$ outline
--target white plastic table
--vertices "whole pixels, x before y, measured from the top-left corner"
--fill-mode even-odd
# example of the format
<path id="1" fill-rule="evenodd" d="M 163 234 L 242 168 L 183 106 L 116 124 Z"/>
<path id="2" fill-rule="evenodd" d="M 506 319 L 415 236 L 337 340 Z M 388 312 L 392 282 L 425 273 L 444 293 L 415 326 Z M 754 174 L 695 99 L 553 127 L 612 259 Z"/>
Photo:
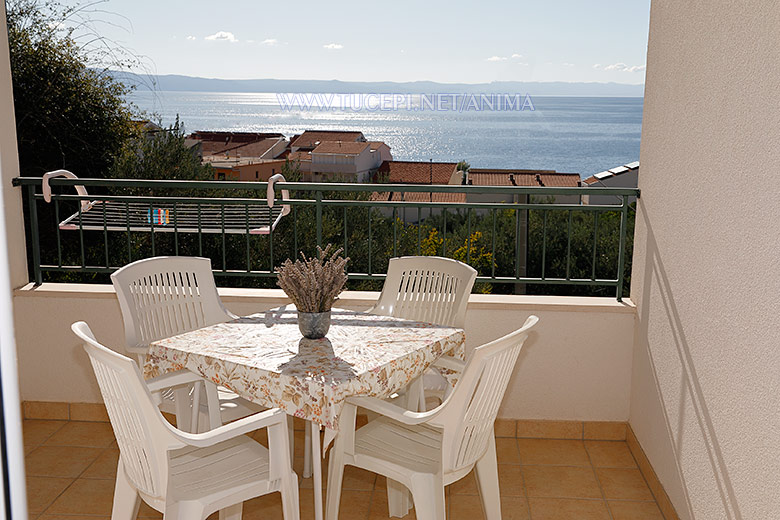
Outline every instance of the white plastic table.
<path id="1" fill-rule="evenodd" d="M 465 344 L 465 333 L 460 329 L 333 308 L 331 327 L 326 338 L 315 340 L 303 339 L 298 329 L 296 308 L 290 305 L 200 329 L 151 343 L 144 371 L 146 377 L 153 377 L 169 371 L 187 369 L 230 389 L 242 397 L 264 406 L 280 408 L 290 415 L 310 421 L 316 520 L 322 520 L 321 453 L 319 430 L 324 426 L 326 448 L 337 432 L 339 415 L 347 397 L 355 396 L 388 397 L 417 379 L 437 358 L 446 353 L 462 358 Z"/>

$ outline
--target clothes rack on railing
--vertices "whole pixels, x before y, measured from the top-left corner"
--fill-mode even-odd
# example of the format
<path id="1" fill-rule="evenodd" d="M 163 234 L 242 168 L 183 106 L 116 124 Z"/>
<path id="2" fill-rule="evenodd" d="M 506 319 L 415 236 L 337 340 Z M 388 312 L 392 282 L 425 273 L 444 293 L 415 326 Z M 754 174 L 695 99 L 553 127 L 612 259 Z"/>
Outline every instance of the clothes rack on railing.
<path id="1" fill-rule="evenodd" d="M 280 173 L 269 178 L 266 204 L 224 204 L 210 203 L 206 198 L 203 203 L 143 202 L 128 202 L 112 200 L 82 200 L 80 209 L 60 222 L 58 227 L 62 230 L 92 230 L 103 231 L 162 232 L 228 234 L 269 234 L 290 211 L 290 206 L 275 204 L 274 183 L 286 181 Z M 54 177 L 79 178 L 74 174 L 66 170 L 57 170 L 44 174 L 42 184 L 44 201 L 51 202 L 51 191 L 49 180 Z M 89 196 L 84 186 L 76 185 L 77 193 L 83 197 Z M 289 199 L 288 190 L 282 190 L 282 200 Z"/>

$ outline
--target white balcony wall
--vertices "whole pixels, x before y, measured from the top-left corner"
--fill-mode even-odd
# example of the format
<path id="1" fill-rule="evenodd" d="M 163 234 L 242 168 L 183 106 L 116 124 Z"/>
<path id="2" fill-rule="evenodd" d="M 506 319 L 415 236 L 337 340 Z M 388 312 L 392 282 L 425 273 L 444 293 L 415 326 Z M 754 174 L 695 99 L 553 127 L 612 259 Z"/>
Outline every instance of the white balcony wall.
<path id="1" fill-rule="evenodd" d="M 639 183 L 641 190 L 636 231 L 632 293 L 638 315 L 630 423 L 682 519 L 780 519 L 780 321 L 774 299 L 780 292 L 780 210 L 776 164 L 780 164 L 780 30 L 780 7 L 776 2 L 753 0 L 737 2 L 688 2 L 657 0 L 652 1 Z"/>
<path id="2" fill-rule="evenodd" d="M 472 348 L 520 327 L 529 313 L 537 314 L 541 319 L 534 338 L 526 344 L 500 413 L 505 418 L 623 421 L 628 420 L 634 317 L 634 307 L 608 299 L 474 295 L 470 300 L 466 327 L 468 347 Z M 124 339 L 119 306 L 112 287 L 103 285 L 46 284 L 36 289 L 29 287 L 17 290 L 14 297 L 19 349 L 22 400 L 40 401 L 101 402 L 100 396 L 87 358 L 69 327 L 75 320 L 86 320 L 100 340 L 111 346 L 123 346 Z M 221 293 L 226 305 L 235 313 L 245 315 L 273 308 L 287 302 L 281 290 L 222 289 Z M 341 307 L 363 310 L 372 306 L 379 293 L 351 292 L 344 294 Z"/>

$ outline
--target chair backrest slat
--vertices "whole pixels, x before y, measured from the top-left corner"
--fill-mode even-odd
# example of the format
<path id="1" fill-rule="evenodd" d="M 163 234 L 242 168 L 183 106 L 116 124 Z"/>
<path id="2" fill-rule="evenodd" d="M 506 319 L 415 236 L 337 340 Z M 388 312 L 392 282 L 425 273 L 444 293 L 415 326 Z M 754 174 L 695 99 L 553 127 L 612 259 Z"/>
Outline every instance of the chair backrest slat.
<path id="1" fill-rule="evenodd" d="M 234 317 L 222 305 L 217 292 L 209 259 L 193 257 L 155 257 L 134 262 L 113 273 L 111 277 L 119 300 L 124 322 L 127 348 L 131 352 L 143 355 L 151 342 L 214 324 L 227 321 Z"/>
<path id="2" fill-rule="evenodd" d="M 389 263 L 387 277 L 378 302 L 372 312 L 378 314 L 462 328 L 465 324 L 466 305 L 476 277 L 476 270 L 467 265 L 452 259 L 420 256 L 392 258 Z"/>
<path id="3" fill-rule="evenodd" d="M 84 348 L 90 358 L 119 448 L 121 461 L 127 476 L 135 488 L 151 497 L 164 498 L 167 491 L 168 449 L 180 445 L 167 430 L 164 420 L 154 404 L 138 367 L 134 361 L 109 349 L 97 342 L 85 322 L 73 323 L 72 330 L 84 341 Z"/>
<path id="4" fill-rule="evenodd" d="M 484 453 L 502 400 L 517 361 L 520 351 L 529 331 L 538 321 L 537 316 L 531 316 L 526 321 L 522 328 L 490 343 L 476 348 L 470 356 L 463 374 L 450 395 L 442 405 L 443 409 L 436 417 L 435 422 L 444 428 L 443 445 L 443 468 L 445 472 L 458 470 L 474 464 Z"/>

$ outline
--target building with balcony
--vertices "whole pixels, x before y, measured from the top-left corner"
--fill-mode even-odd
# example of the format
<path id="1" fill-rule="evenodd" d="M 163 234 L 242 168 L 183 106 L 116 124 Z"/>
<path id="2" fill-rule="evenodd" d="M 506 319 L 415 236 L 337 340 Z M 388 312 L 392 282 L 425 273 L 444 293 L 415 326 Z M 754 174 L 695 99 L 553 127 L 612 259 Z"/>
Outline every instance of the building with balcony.
<path id="1" fill-rule="evenodd" d="M 517 328 L 530 313 L 541 317 L 537 331 L 522 352 L 495 424 L 505 518 L 638 518 L 674 520 L 768 520 L 780 517 L 780 356 L 777 313 L 771 300 L 780 290 L 777 237 L 780 232 L 775 173 L 768 166 L 780 160 L 780 106 L 777 102 L 780 68 L 774 67 L 780 47 L 780 9 L 767 0 L 709 3 L 652 0 L 641 150 L 642 175 L 638 182 L 630 299 L 479 294 L 470 296 L 465 330 L 468 350 Z M 27 254 L 37 236 L 24 227 L 23 195 L 40 204 L 40 194 L 25 192 L 11 180 L 19 176 L 7 40 L 0 38 L 0 173 L 2 181 L 0 344 L 3 410 L 4 500 L 13 520 L 69 515 L 110 516 L 112 441 L 91 365 L 69 327 L 76 320 L 88 321 L 104 343 L 122 346 L 124 339 L 118 301 L 110 284 L 36 283 Z M 225 268 L 220 296 L 233 313 L 250 314 L 288 302 L 281 290 L 230 287 L 231 273 Z M 368 518 L 384 495 L 383 483 L 354 474 L 348 500 L 360 518 Z M 450 513 L 479 518 L 475 484 L 449 489 Z M 366 310 L 377 301 L 377 292 L 345 292 L 339 305 Z M 727 179 L 748 170 L 751 179 L 735 190 Z M 27 451 L 22 447 L 21 410 L 27 418 Z M 47 465 L 32 458 L 47 451 L 58 464 Z M 30 475 L 24 479 L 26 453 Z M 587 187 L 594 196 L 603 188 Z M 256 510 L 275 506 L 255 503 Z"/>

